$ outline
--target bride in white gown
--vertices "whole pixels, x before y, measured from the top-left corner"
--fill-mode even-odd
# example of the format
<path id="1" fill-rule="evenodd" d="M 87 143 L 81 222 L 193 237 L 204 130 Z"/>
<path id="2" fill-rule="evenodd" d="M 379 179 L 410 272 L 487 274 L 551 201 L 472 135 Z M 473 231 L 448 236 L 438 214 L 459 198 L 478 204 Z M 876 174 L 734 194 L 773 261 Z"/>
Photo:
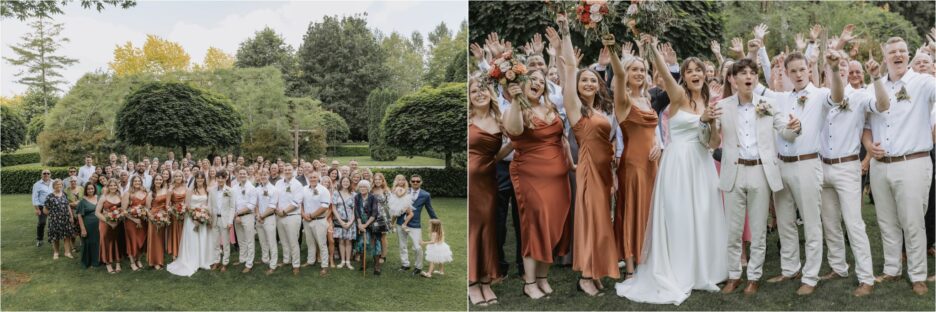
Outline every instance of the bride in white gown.
<path id="1" fill-rule="evenodd" d="M 192 220 L 190 216 L 186 215 L 182 231 L 182 236 L 177 259 L 167 266 L 167 271 L 175 275 L 184 276 L 191 276 L 200 268 L 209 271 L 212 259 L 209 251 L 214 249 L 208 247 L 208 235 L 209 227 L 205 224 L 198 225 Z M 208 210 L 208 196 L 206 180 L 203 174 L 198 174 L 195 178 L 195 186 L 190 195 L 188 201 L 188 207 L 200 207 Z"/>
<path id="2" fill-rule="evenodd" d="M 727 228 L 722 199 L 717 188 L 718 178 L 712 157 L 708 150 L 709 145 L 718 142 L 703 134 L 701 127 L 713 127 L 715 123 L 702 124 L 699 119 L 703 114 L 716 115 L 718 110 L 710 113 L 706 108 L 709 98 L 708 87 L 704 82 L 704 65 L 698 58 L 688 58 L 681 67 L 682 84 L 676 82 L 668 71 L 662 71 L 665 81 L 664 87 L 671 100 L 669 125 L 670 141 L 663 154 L 652 197 L 651 214 L 642 258 L 646 260 L 637 267 L 635 277 L 615 285 L 617 295 L 639 302 L 661 304 L 680 304 L 687 298 L 693 289 L 719 291 L 717 284 L 727 279 L 727 267 L 725 261 L 727 250 Z M 651 43 L 654 55 L 651 59 L 657 68 L 666 68 L 663 57 L 656 47 L 656 39 L 645 35 L 641 39 L 642 44 Z"/>

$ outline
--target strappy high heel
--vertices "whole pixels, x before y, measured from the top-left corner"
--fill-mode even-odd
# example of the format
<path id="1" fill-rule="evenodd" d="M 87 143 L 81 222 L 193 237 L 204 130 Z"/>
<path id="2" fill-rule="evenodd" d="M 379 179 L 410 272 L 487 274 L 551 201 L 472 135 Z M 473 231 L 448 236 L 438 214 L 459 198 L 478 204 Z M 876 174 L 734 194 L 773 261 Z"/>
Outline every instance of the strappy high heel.
<path id="1" fill-rule="evenodd" d="M 600 291 L 601 290 L 597 290 L 595 294 L 591 294 L 585 291 L 581 286 L 581 281 L 585 280 L 589 282 L 594 283 L 594 280 L 591 278 L 580 277 L 578 282 L 576 284 L 576 288 L 577 290 L 582 292 L 591 297 L 601 296 L 605 294 Z"/>
<path id="2" fill-rule="evenodd" d="M 488 305 L 496 304 L 498 303 L 498 299 L 495 297 L 484 302 Z M 491 285 L 491 282 L 483 283 L 485 282 L 480 282 L 480 283 L 482 286 L 487 285 Z M 483 289 L 481 289 L 482 293 L 482 297 L 483 295 Z"/>
<path id="3" fill-rule="evenodd" d="M 547 292 L 541 288 L 541 289 L 546 296 L 547 294 L 547 296 L 552 294 L 553 293 L 552 291 L 548 292 Z M 545 280 L 546 279 L 548 278 L 546 277 L 535 277 L 535 278 L 537 281 L 541 279 Z"/>
<path id="4" fill-rule="evenodd" d="M 535 300 L 544 298 L 545 296 L 538 298 L 534 298 L 526 292 L 526 286 L 531 285 L 536 285 L 536 281 L 532 282 L 528 282 L 530 283 L 525 282 L 523 283 L 522 290 L 523 295 Z"/>
<path id="5" fill-rule="evenodd" d="M 468 296 L 469 302 L 473 305 L 481 307 L 487 306 L 488 304 L 488 302 L 483 300 L 483 293 L 482 296 L 482 301 L 475 302 L 471 300 L 471 296 L 470 295 Z M 476 283 L 470 283 L 468 286 L 469 288 L 479 284 L 479 282 L 474 282 Z"/>

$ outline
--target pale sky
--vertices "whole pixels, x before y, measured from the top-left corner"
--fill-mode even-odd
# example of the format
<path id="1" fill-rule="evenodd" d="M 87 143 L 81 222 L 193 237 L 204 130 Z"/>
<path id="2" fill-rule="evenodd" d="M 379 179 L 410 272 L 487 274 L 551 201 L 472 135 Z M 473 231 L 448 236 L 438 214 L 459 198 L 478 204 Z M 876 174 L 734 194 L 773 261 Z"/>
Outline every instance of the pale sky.
<path id="1" fill-rule="evenodd" d="M 62 89 L 68 90 L 83 74 L 97 70 L 109 70 L 107 64 L 112 60 L 114 47 L 128 41 L 141 48 L 147 34 L 152 34 L 181 44 L 190 55 L 193 63 L 201 63 L 208 48 L 214 46 L 234 56 L 240 43 L 268 25 L 285 38 L 286 42 L 297 50 L 310 23 L 321 21 L 324 16 L 341 16 L 367 12 L 368 27 L 388 34 L 395 31 L 408 35 L 418 30 L 424 37 L 442 21 L 454 34 L 462 21 L 467 20 L 467 1 L 220 1 L 151 1 L 141 0 L 134 8 L 124 9 L 109 7 L 101 12 L 91 9 L 83 9 L 78 2 L 68 3 L 63 14 L 54 16 L 56 23 L 65 23 L 62 35 L 72 40 L 60 48 L 59 53 L 80 61 L 61 73 L 69 84 Z M 21 36 L 29 31 L 28 22 L 6 17 L 0 23 L 0 55 L 13 58 L 10 44 L 19 43 Z M 16 73 L 22 70 L 1 59 L 0 74 L 2 81 L 0 95 L 9 96 L 23 93 L 27 87 L 14 82 Z"/>

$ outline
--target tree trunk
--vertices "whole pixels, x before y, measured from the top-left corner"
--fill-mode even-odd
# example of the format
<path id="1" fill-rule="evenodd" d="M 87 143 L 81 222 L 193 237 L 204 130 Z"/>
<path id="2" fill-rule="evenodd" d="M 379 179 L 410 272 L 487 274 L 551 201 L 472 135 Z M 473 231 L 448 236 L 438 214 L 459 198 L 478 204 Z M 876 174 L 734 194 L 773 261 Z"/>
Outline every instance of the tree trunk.
<path id="1" fill-rule="evenodd" d="M 448 169 L 452 168 L 451 164 L 452 158 L 452 152 L 446 152 L 445 155 L 445 168 Z"/>

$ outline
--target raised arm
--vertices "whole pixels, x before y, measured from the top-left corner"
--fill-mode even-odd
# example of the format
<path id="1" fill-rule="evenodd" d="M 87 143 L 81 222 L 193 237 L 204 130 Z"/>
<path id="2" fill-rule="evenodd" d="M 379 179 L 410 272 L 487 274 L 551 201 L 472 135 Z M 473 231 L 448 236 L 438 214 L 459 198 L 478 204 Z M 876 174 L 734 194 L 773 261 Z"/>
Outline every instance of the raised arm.
<path id="1" fill-rule="evenodd" d="M 886 112 L 889 108 L 889 97 L 881 81 L 881 67 L 879 63 L 874 60 L 872 51 L 869 51 L 869 56 L 868 60 L 865 64 L 873 86 L 875 95 L 876 108 L 877 112 Z"/>
<path id="2" fill-rule="evenodd" d="M 611 54 L 610 63 L 614 74 L 613 85 L 614 110 L 617 120 L 623 120 L 627 115 L 632 104 L 629 97 L 629 91 L 627 88 L 628 73 L 621 60 L 612 48 L 610 52 Z M 627 57 L 630 50 L 625 47 L 622 51 Z"/>
<path id="3" fill-rule="evenodd" d="M 844 97 L 844 82 L 839 74 L 840 68 L 840 62 L 844 62 L 845 57 L 843 52 L 834 51 L 830 51 L 827 56 L 827 61 L 831 69 L 831 94 L 830 96 L 833 103 L 841 103 Z"/>
<path id="4" fill-rule="evenodd" d="M 558 57 L 558 69 L 560 73 L 560 81 L 562 89 L 563 101 L 563 105 L 570 125 L 576 125 L 582 116 L 581 111 L 582 103 L 578 95 L 576 78 L 574 78 L 578 64 L 575 58 L 567 21 L 561 14 L 557 21 L 559 31 L 564 35 L 560 38 L 558 33 L 553 28 L 547 28 L 547 37 L 550 42 L 558 42 L 560 54 Z"/>
<path id="5" fill-rule="evenodd" d="M 657 72 L 664 80 L 663 87 L 670 100 L 669 110 L 670 116 L 674 115 L 681 105 L 687 102 L 688 97 L 684 90 L 674 78 L 670 72 L 662 54 L 657 44 L 657 38 L 651 36 L 644 33 L 641 37 L 641 44 L 649 43 L 649 49 L 650 53 L 649 58 Z"/>

